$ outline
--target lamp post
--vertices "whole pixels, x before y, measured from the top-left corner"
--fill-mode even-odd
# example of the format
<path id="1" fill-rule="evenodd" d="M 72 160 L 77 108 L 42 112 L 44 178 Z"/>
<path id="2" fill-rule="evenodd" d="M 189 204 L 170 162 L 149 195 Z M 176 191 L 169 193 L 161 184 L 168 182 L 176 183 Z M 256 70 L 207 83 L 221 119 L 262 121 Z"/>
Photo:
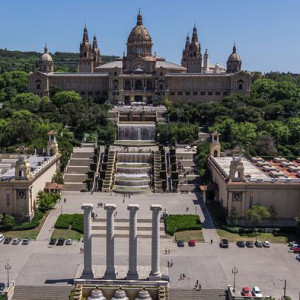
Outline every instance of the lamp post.
<path id="1" fill-rule="evenodd" d="M 286 296 L 286 284 L 287 280 L 285 279 L 279 279 L 279 281 L 284 281 L 284 288 L 283 286 L 284 293 L 283 297 L 285 300 Z"/>
<path id="2" fill-rule="evenodd" d="M 10 283 L 9 276 L 9 272 L 11 269 L 11 265 L 7 262 L 5 266 L 5 268 L 7 271 L 7 285 L 9 288 Z"/>
<path id="3" fill-rule="evenodd" d="M 232 273 L 234 277 L 234 285 L 233 290 L 235 293 L 235 278 L 237 273 L 238 275 L 238 270 L 235 266 L 232 270 Z"/>

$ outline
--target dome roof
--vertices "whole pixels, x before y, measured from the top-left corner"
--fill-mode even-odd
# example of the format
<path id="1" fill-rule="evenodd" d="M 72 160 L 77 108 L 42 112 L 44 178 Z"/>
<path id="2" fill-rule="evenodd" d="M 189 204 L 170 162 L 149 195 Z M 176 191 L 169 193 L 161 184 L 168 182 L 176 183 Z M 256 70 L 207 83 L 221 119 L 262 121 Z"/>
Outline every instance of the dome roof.
<path id="1" fill-rule="evenodd" d="M 45 45 L 44 52 L 44 54 L 40 57 L 40 61 L 43 62 L 47 62 L 45 61 L 52 62 L 53 62 L 53 60 L 50 54 L 49 53 L 47 45 Z"/>
<path id="2" fill-rule="evenodd" d="M 234 44 L 233 51 L 229 57 L 227 62 L 233 63 L 237 62 L 241 62 L 241 58 L 240 57 L 237 53 L 236 51 L 236 47 Z"/>
<path id="3" fill-rule="evenodd" d="M 148 31 L 145 27 L 142 22 L 142 16 L 139 10 L 139 13 L 137 17 L 137 24 L 131 31 L 128 38 L 128 43 L 132 43 L 149 42 L 151 43 L 152 41 L 151 37 Z"/>

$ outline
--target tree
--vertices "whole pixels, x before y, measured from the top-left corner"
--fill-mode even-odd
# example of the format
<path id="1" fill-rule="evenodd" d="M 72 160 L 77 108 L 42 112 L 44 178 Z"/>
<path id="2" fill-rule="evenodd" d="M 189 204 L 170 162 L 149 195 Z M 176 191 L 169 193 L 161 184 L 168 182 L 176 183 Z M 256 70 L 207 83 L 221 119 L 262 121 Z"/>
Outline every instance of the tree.
<path id="1" fill-rule="evenodd" d="M 276 152 L 276 147 L 275 147 L 273 138 L 269 135 L 260 135 L 256 143 L 256 150 L 257 154 L 263 156 L 265 155 L 270 156 L 274 156 Z"/>
<path id="2" fill-rule="evenodd" d="M 74 91 L 64 91 L 60 92 L 57 92 L 51 99 L 54 104 L 58 107 L 60 107 L 67 103 L 72 102 L 72 103 L 81 102 L 82 99 L 81 98 L 79 94 Z"/>
<path id="3" fill-rule="evenodd" d="M 246 217 L 252 224 L 253 225 L 257 225 L 262 222 L 263 219 L 267 219 L 271 217 L 271 215 L 269 211 L 265 206 L 258 204 L 253 206 L 247 211 Z"/>

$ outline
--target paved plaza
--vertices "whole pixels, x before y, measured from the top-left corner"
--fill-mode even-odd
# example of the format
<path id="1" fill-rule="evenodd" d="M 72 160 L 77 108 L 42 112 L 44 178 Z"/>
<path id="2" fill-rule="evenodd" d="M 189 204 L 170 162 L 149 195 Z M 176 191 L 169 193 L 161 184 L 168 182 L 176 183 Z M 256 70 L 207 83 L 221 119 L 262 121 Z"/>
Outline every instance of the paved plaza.
<path id="1" fill-rule="evenodd" d="M 168 273 L 171 279 L 171 288 L 192 289 L 197 279 L 204 289 L 225 289 L 229 283 L 233 285 L 232 267 L 236 266 L 239 272 L 236 277 L 236 285 L 239 290 L 244 286 L 259 286 L 265 295 L 272 295 L 278 297 L 283 293 L 283 282 L 278 279 L 287 279 L 287 294 L 298 300 L 300 285 L 300 263 L 295 260 L 295 254 L 288 252 L 288 245 L 273 244 L 270 249 L 260 248 L 249 249 L 245 248 L 240 249 L 234 244 L 230 244 L 229 249 L 220 249 L 217 241 L 211 245 L 207 242 L 199 243 L 193 248 L 187 246 L 180 248 L 169 238 L 161 240 L 161 264 L 163 273 Z M 47 241 L 41 237 L 51 236 L 52 224 L 60 213 L 81 213 L 81 203 L 93 203 L 98 217 L 105 218 L 105 211 L 101 208 L 97 208 L 97 203 L 116 203 L 118 214 L 117 218 L 128 218 L 127 204 L 132 203 L 139 204 L 138 218 L 151 218 L 150 204 L 155 203 L 159 204 L 170 213 L 197 213 L 206 226 L 207 235 L 214 235 L 207 212 L 203 215 L 201 199 L 194 194 L 157 194 L 135 195 L 123 202 L 123 196 L 98 193 L 93 194 L 69 192 L 63 195 L 67 200 L 65 204 L 59 204 L 47 220 L 47 224 L 37 241 L 33 241 L 27 246 L 21 245 L 5 245 L 0 242 L 0 281 L 6 282 L 5 263 L 8 259 L 12 267 L 10 274 L 11 280 L 15 280 L 17 285 L 35 285 L 54 284 L 63 285 L 71 283 L 73 278 L 82 270 L 83 256 L 80 252 L 83 242 L 76 242 L 71 246 L 49 246 Z M 126 272 L 128 265 L 128 238 L 115 238 L 115 259 L 116 271 L 119 277 Z M 138 243 L 138 263 L 140 270 L 149 270 L 151 263 L 151 238 L 139 238 Z M 100 275 L 106 260 L 105 251 L 105 237 L 93 238 L 93 264 Z M 167 262 L 173 260 L 173 266 L 167 269 Z M 170 248 L 170 254 L 164 254 L 164 248 Z M 186 274 L 186 279 L 180 281 L 180 274 Z M 189 206 L 189 212 L 185 208 Z"/>

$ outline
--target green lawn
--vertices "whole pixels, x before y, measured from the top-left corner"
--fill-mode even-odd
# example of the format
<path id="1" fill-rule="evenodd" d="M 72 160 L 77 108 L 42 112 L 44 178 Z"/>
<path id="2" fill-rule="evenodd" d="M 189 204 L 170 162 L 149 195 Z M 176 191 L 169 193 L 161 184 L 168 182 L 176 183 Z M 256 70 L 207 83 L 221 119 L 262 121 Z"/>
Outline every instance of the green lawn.
<path id="1" fill-rule="evenodd" d="M 83 235 L 80 233 L 71 229 L 54 229 L 54 231 L 52 235 L 53 238 L 63 238 L 68 239 L 79 240 L 81 239 Z"/>
<path id="2" fill-rule="evenodd" d="M 47 217 L 51 211 L 52 210 L 50 210 L 46 212 L 40 221 L 39 226 L 35 228 L 30 230 L 12 231 L 1 232 L 5 237 L 18 238 L 18 237 L 22 239 L 26 238 L 35 239 L 38 235 Z"/>
<path id="3" fill-rule="evenodd" d="M 175 233 L 174 238 L 176 241 L 181 240 L 183 240 L 187 242 L 192 239 L 196 239 L 194 240 L 203 242 L 204 240 L 204 239 L 203 235 L 202 230 L 186 230 L 188 231 L 183 231 L 177 232 Z"/>
<path id="4" fill-rule="evenodd" d="M 295 234 L 285 233 L 276 234 L 270 233 L 257 233 L 257 240 L 265 241 L 266 240 L 270 241 L 272 243 L 286 243 L 290 240 L 295 240 L 296 238 Z M 233 233 L 226 231 L 222 229 L 216 229 L 217 232 L 221 239 L 223 239 L 221 238 L 227 239 L 231 242 L 235 242 L 239 240 L 241 240 L 245 241 L 250 240 L 255 241 L 256 237 L 255 233 L 241 234 Z"/>
<path id="5" fill-rule="evenodd" d="M 201 230 L 202 228 L 200 220 L 198 215 L 194 215 L 188 214 L 190 215 L 170 215 L 166 217 L 165 222 L 166 228 L 166 232 L 171 235 L 173 235 L 175 231 L 176 232 L 190 230 Z"/>

